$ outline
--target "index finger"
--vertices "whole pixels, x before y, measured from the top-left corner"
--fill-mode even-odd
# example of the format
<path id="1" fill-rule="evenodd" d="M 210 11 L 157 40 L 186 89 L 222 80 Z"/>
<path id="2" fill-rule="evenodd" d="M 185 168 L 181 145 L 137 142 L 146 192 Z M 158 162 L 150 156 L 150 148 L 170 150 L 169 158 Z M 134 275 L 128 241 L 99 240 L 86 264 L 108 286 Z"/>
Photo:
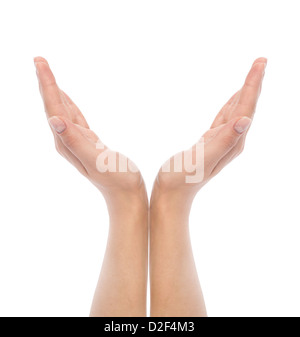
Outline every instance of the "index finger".
<path id="1" fill-rule="evenodd" d="M 244 116 L 252 118 L 255 111 L 256 106 L 260 93 L 263 79 L 266 65 L 267 65 L 267 58 L 257 58 L 254 62 L 247 76 L 244 84 L 241 90 L 239 101 L 237 104 L 233 117 L 238 116 Z"/>
<path id="2" fill-rule="evenodd" d="M 48 62 L 44 58 L 40 57 L 36 57 L 34 60 L 40 87 L 41 95 L 44 102 L 46 112 L 49 116 L 47 117 L 58 116 L 62 116 L 66 115 L 65 113 L 65 109 L 59 87 L 58 87 L 54 76 L 49 66 Z"/>

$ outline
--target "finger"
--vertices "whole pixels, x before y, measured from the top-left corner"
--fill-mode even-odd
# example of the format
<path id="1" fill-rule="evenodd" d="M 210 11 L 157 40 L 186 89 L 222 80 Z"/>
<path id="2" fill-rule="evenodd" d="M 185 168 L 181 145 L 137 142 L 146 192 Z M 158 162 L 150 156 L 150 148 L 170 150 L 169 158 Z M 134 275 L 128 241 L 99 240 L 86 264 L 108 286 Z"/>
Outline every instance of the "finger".
<path id="1" fill-rule="evenodd" d="M 205 164 L 213 170 L 219 161 L 236 145 L 238 141 L 250 126 L 251 122 L 251 119 L 244 117 L 238 117 L 233 119 L 223 126 L 214 138 L 209 142 L 205 146 Z"/>
<path id="2" fill-rule="evenodd" d="M 228 111 L 229 111 L 234 107 L 238 100 L 240 94 L 240 90 L 239 90 L 232 96 L 222 108 L 214 120 L 211 126 L 211 128 L 213 128 L 217 127 L 222 124 L 226 123 L 229 119 L 230 118 L 227 118 Z"/>
<path id="3" fill-rule="evenodd" d="M 65 102 L 71 110 L 72 114 L 72 120 L 73 122 L 82 126 L 86 128 L 89 128 L 89 126 L 86 120 L 80 110 L 77 106 L 66 93 L 62 90 L 61 91 L 61 92 L 64 98 Z"/>
<path id="4" fill-rule="evenodd" d="M 224 126 L 227 123 L 223 123 L 216 127 L 210 129 L 203 134 L 200 140 L 203 139 L 204 139 L 204 143 L 206 144 L 214 138 L 220 131 Z"/>
<path id="5" fill-rule="evenodd" d="M 36 68 L 41 93 L 44 103 L 46 112 L 49 117 L 56 116 L 67 116 L 67 112 L 63 103 L 62 96 L 60 90 L 57 85 L 55 78 L 49 66 L 48 62 L 44 58 L 40 57 L 35 57 L 34 61 Z"/>
<path id="6" fill-rule="evenodd" d="M 85 168 L 79 159 L 76 157 L 74 155 L 68 148 L 66 148 L 62 141 L 58 136 L 54 134 L 55 142 L 56 149 L 59 154 L 67 160 L 75 167 L 77 168 L 79 172 L 85 176 L 88 176 L 88 174 Z"/>
<path id="7" fill-rule="evenodd" d="M 61 140 L 64 145 L 77 157 L 86 169 L 88 172 L 90 168 L 91 169 L 96 167 L 96 161 L 98 152 L 96 148 L 96 144 L 92 142 L 84 136 L 77 126 L 67 119 L 62 117 L 53 116 L 48 120 L 50 125 L 54 131 Z"/>
<path id="8" fill-rule="evenodd" d="M 217 163 L 215 167 L 212 171 L 211 173 L 211 177 L 213 177 L 216 175 L 226 166 L 242 152 L 244 147 L 245 137 L 246 131 L 245 134 L 240 138 L 235 146 Z"/>
<path id="9" fill-rule="evenodd" d="M 241 93 L 241 90 L 239 90 L 235 96 L 234 99 L 231 103 L 227 110 L 225 111 L 224 118 L 226 123 L 232 119 L 232 116 L 235 109 L 239 101 Z"/>
<path id="10" fill-rule="evenodd" d="M 223 158 L 220 161 L 211 172 L 210 176 L 211 178 L 217 175 L 227 164 L 233 160 L 233 154 L 231 151 L 230 154 L 227 155 Z"/>
<path id="11" fill-rule="evenodd" d="M 248 116 L 246 117 L 252 118 L 255 111 L 256 105 L 260 94 L 263 78 L 264 78 L 265 68 L 267 64 L 267 59 L 263 58 L 259 58 L 253 63 L 252 67 L 247 76 L 244 84 L 241 90 L 240 98 L 235 111 L 235 115 L 244 116 Z"/>
<path id="12" fill-rule="evenodd" d="M 99 141 L 99 137 L 91 130 L 78 124 L 74 123 L 79 131 L 81 132 L 84 137 L 85 137 L 93 143 L 97 143 Z"/>

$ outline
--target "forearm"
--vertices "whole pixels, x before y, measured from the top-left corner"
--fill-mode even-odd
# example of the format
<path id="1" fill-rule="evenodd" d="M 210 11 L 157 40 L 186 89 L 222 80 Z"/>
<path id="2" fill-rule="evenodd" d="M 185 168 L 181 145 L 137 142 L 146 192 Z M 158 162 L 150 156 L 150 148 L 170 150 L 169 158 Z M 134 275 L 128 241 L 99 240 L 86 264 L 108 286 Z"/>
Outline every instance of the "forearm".
<path id="1" fill-rule="evenodd" d="M 155 194 L 151 201 L 150 216 L 150 269 L 151 291 L 151 316 L 206 316 L 206 311 L 201 289 L 194 261 L 189 232 L 189 214 L 192 201 L 187 196 L 183 198 L 178 195 L 166 194 L 159 197 L 156 189 Z"/>
<path id="2" fill-rule="evenodd" d="M 142 191 L 141 194 L 121 200 L 115 200 L 111 208 L 108 204 L 110 217 L 110 225 L 107 246 L 105 255 L 91 310 L 91 316 L 146 316 L 146 310 L 147 271 L 148 263 L 148 204 Z M 119 205 L 117 201 L 121 202 Z"/>

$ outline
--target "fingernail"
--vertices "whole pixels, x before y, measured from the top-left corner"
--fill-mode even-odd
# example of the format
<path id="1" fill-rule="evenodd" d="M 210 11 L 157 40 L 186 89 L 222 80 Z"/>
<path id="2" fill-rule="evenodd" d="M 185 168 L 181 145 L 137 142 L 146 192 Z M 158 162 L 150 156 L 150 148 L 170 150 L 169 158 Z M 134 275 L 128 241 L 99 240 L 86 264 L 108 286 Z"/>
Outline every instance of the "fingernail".
<path id="1" fill-rule="evenodd" d="M 237 133 L 241 134 L 243 133 L 249 128 L 252 121 L 251 119 L 247 117 L 243 117 L 235 123 L 234 128 Z"/>
<path id="2" fill-rule="evenodd" d="M 267 65 L 267 60 L 264 65 L 264 69 L 266 69 Z"/>
<path id="3" fill-rule="evenodd" d="M 66 124 L 60 118 L 56 117 L 52 117 L 48 119 L 48 121 L 51 127 L 59 134 L 61 134 L 66 128 Z"/>
<path id="4" fill-rule="evenodd" d="M 35 67 L 36 67 L 37 61 L 37 57 L 34 57 L 33 59 Z"/>
<path id="5" fill-rule="evenodd" d="M 265 63 L 264 64 L 263 77 L 264 79 L 265 71 L 265 70 L 267 66 L 267 62 Z"/>
<path id="6" fill-rule="evenodd" d="M 38 68 L 36 62 L 34 62 L 35 69 L 36 71 L 36 75 L 39 81 L 39 73 Z"/>

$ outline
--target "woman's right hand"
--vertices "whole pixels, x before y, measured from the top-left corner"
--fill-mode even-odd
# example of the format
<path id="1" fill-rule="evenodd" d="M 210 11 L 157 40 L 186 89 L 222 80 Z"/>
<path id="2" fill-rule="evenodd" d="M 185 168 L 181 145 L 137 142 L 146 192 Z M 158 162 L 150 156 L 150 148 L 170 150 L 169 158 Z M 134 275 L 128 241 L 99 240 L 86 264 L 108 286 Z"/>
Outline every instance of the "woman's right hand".
<path id="1" fill-rule="evenodd" d="M 266 58 L 258 58 L 253 64 L 247 76 L 243 87 L 236 93 L 231 98 L 223 107 L 216 117 L 211 127 L 201 138 L 199 142 L 186 151 L 179 153 L 168 160 L 162 167 L 159 172 L 153 188 L 151 199 L 151 207 L 156 204 L 161 202 L 162 198 L 168 202 L 175 200 L 178 205 L 187 205 L 190 207 L 191 202 L 198 191 L 213 177 L 217 174 L 231 161 L 240 154 L 243 150 L 247 133 L 255 112 L 256 106 L 261 90 L 265 69 L 267 62 Z"/>

